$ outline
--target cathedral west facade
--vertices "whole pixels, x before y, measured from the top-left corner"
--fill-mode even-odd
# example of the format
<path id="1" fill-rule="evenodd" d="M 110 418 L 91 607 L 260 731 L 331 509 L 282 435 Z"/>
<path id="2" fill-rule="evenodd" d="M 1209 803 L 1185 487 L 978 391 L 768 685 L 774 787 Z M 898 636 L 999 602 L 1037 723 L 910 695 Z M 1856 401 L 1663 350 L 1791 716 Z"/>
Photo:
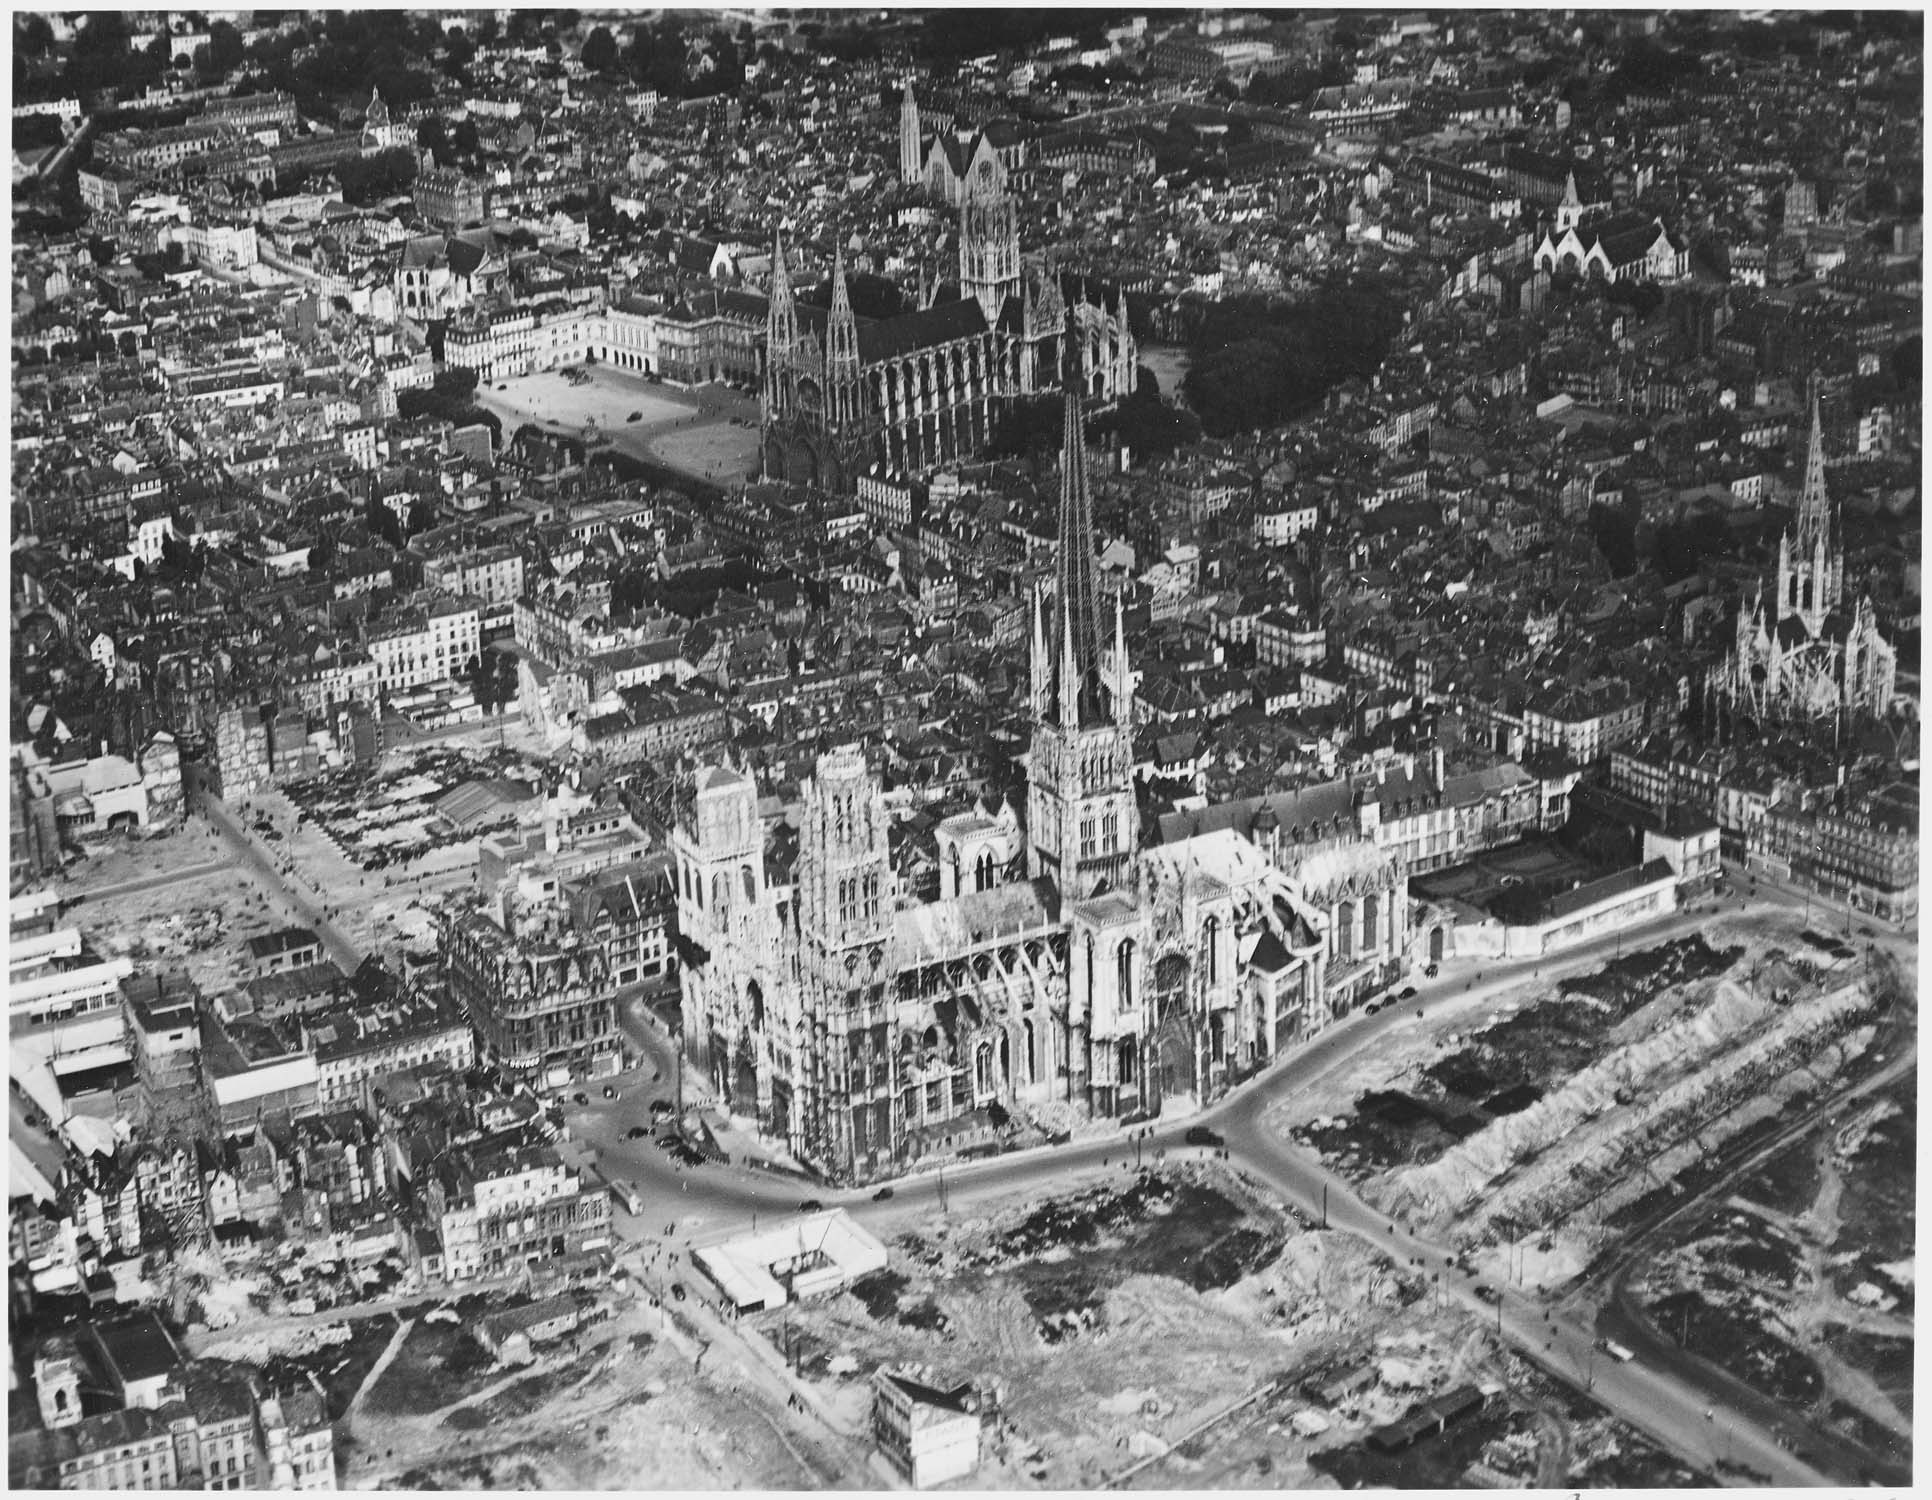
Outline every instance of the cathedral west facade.
<path id="1" fill-rule="evenodd" d="M 889 816 L 879 778 L 857 745 L 822 754 L 796 805 L 797 857 L 789 871 L 769 866 L 755 776 L 728 765 L 702 768 L 684 791 L 675 829 L 685 1051 L 733 1110 L 835 1181 L 871 1180 L 993 1141 L 1010 1123 L 1062 1130 L 1084 1118 L 1143 1118 L 1178 1096 L 1209 1099 L 1330 1019 L 1325 981 L 1336 964 L 1359 965 L 1368 931 L 1386 981 L 1400 971 L 1402 920 L 1360 923 L 1355 891 L 1304 890 L 1285 863 L 1231 830 L 1144 848 L 1132 780 L 1132 688 L 1118 606 L 1107 620 L 1096 590 L 1081 396 L 1066 402 L 1055 582 L 1034 598 L 1025 827 L 1012 810 L 961 813 L 938 828 L 943 898 L 915 903 L 900 892 L 889 855 Z M 1407 905 L 1400 878 L 1369 844 L 1340 828 L 1326 832 L 1354 844 L 1384 902 Z"/>
<path id="2" fill-rule="evenodd" d="M 1083 372 L 1082 394 L 1091 405 L 1105 406 L 1132 392 L 1137 375 L 1137 350 L 1123 293 L 1022 259 L 1016 202 L 998 156 L 978 161 L 959 208 L 957 284 L 942 288 L 926 305 L 884 320 L 854 315 L 841 256 L 835 257 L 830 311 L 821 312 L 796 301 L 782 239 L 775 250 L 761 391 L 762 470 L 766 478 L 837 492 L 851 492 L 859 476 L 876 468 L 912 475 L 977 456 L 987 446 L 1008 403 L 1062 389 L 1061 370 L 1077 365 Z"/>
<path id="3" fill-rule="evenodd" d="M 1732 649 L 1711 677 L 1713 693 L 1726 710 L 1760 721 L 1825 718 L 1842 712 L 1885 717 L 1895 692 L 1897 650 L 1881 636 L 1869 595 L 1846 610 L 1842 538 L 1827 492 L 1824 441 L 1817 400 L 1814 395 L 1807 462 L 1795 525 L 1782 537 L 1774 587 L 1768 600 L 1761 591 L 1738 613 Z"/>

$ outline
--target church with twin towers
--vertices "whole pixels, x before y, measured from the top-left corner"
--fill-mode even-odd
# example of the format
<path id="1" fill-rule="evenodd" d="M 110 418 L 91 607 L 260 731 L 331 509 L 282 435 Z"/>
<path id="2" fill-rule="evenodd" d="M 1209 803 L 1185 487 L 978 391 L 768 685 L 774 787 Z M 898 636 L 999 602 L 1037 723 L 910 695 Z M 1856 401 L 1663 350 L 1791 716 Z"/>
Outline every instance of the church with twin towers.
<path id="1" fill-rule="evenodd" d="M 860 318 L 851 305 L 842 250 L 835 248 L 829 309 L 804 304 L 795 297 L 788 249 L 781 232 L 775 244 L 760 395 L 763 477 L 848 494 L 869 473 L 915 477 L 980 456 L 1012 402 L 1062 391 L 1072 377 L 1090 408 L 1105 408 L 1134 391 L 1138 356 L 1123 292 L 1022 250 L 1019 207 L 1010 179 L 1019 148 L 995 149 L 986 131 L 968 140 L 944 133 L 925 144 L 912 85 L 906 84 L 900 129 L 901 190 L 927 197 L 956 216 L 957 275 L 920 294 L 910 310 L 888 318 Z"/>
<path id="2" fill-rule="evenodd" d="M 1065 402 L 1053 581 L 1031 595 L 1030 741 L 1024 798 L 971 807 L 936 826 L 940 898 L 923 902 L 902 887 L 891 858 L 890 814 L 875 761 L 856 743 L 824 752 L 790 804 L 774 814 L 752 772 L 727 762 L 700 767 L 681 785 L 673 825 L 684 1051 L 732 1112 L 835 1182 L 864 1182 L 1015 1138 L 1045 1139 L 1091 1118 L 1145 1119 L 1179 1099 L 1208 1100 L 1326 1022 L 1330 947 L 1372 927 L 1401 942 L 1401 923 L 1360 919 L 1363 896 L 1308 891 L 1254 844 L 1228 828 L 1151 847 L 1142 839 L 1133 773 L 1133 682 L 1119 599 L 1104 602 L 1097 586 L 1083 393 L 1073 388 Z M 772 857 L 767 823 L 796 829 L 795 858 Z M 1393 912 L 1398 892 L 1367 896 Z M 1311 852 L 1334 832 L 1311 832 Z"/>

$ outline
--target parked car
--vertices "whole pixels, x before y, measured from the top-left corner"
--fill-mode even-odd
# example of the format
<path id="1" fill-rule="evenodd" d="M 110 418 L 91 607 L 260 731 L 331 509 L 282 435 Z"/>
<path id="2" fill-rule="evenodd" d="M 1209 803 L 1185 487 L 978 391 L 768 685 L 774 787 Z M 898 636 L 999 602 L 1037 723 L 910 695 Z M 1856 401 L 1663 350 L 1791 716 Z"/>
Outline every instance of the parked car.
<path id="1" fill-rule="evenodd" d="M 1500 1301 L 1501 1294 L 1495 1288 L 1479 1283 L 1473 1289 L 1478 1299 L 1486 1303 L 1493 1305 Z"/>
<path id="2" fill-rule="evenodd" d="M 687 1293 L 681 1282 L 673 1282 L 670 1289 L 673 1297 L 678 1303 L 687 1300 Z"/>
<path id="3" fill-rule="evenodd" d="M 1434 978 L 1439 975 L 1439 963 L 1432 962 L 1425 968 L 1425 977 Z"/>
<path id="4" fill-rule="evenodd" d="M 1224 1137 L 1210 1128 L 1198 1125 L 1187 1129 L 1185 1136 L 1186 1144 L 1192 1146 L 1218 1148 L 1225 1144 Z"/>
<path id="5" fill-rule="evenodd" d="M 574 1102 L 579 1106 L 587 1106 L 589 1102 L 588 1095 L 584 1092 L 580 1091 L 574 1094 Z"/>
<path id="6" fill-rule="evenodd" d="M 671 1115 L 675 1112 L 674 1107 L 669 1101 L 662 1099 L 652 1100 L 649 1107 L 653 1120 L 660 1120 Z"/>
<path id="7" fill-rule="evenodd" d="M 644 1126 L 638 1125 L 628 1129 L 626 1133 L 626 1139 L 635 1141 L 647 1137 L 650 1133 Z"/>
<path id="8" fill-rule="evenodd" d="M 821 1212 L 825 1209 L 822 1201 L 815 1199 L 807 1199 L 800 1203 L 798 1211 L 802 1214 L 808 1214 Z"/>
<path id="9" fill-rule="evenodd" d="M 1368 1015 L 1374 1015 L 1379 1013 L 1383 1007 L 1383 1002 L 1379 1000 L 1368 1003 L 1364 1008 L 1364 1013 Z"/>
<path id="10" fill-rule="evenodd" d="M 876 1191 L 873 1196 L 873 1201 L 878 1202 L 889 1201 L 896 1195 L 892 1186 L 883 1186 Z"/>
<path id="11" fill-rule="evenodd" d="M 603 1089 L 603 1097 L 608 1100 L 615 1099 L 618 1097 L 616 1087 L 606 1084 Z"/>
<path id="12" fill-rule="evenodd" d="M 1413 998 L 1417 993 L 1417 988 L 1411 985 L 1405 987 L 1398 993 L 1397 998 L 1401 1000 L 1405 1000 Z"/>

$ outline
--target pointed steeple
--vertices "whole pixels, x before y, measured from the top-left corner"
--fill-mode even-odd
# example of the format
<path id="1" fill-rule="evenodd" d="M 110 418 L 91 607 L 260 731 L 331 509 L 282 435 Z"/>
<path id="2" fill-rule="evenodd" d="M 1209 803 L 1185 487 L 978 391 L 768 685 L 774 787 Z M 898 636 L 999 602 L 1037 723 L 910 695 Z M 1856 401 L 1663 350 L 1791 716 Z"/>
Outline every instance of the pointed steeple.
<path id="1" fill-rule="evenodd" d="M 829 415 L 834 424 L 844 426 L 857 421 L 861 376 L 856 320 L 850 300 L 843 263 L 842 246 L 835 249 L 832 297 L 827 325 L 825 363 Z"/>
<path id="2" fill-rule="evenodd" d="M 1098 612 L 1093 553 L 1092 508 L 1088 474 L 1081 389 L 1084 380 L 1069 321 L 1069 346 L 1072 352 L 1066 389 L 1057 541 L 1055 606 L 1060 619 L 1060 655 L 1055 671 L 1064 723 L 1065 705 L 1072 702 L 1085 722 L 1098 722 L 1102 717 L 1098 630 Z"/>
<path id="3" fill-rule="evenodd" d="M 1815 383 L 1811 395 L 1811 427 L 1808 452 L 1797 518 L 1799 548 L 1809 554 L 1829 533 L 1829 503 L 1825 475 L 1825 456 L 1819 395 Z"/>
<path id="4" fill-rule="evenodd" d="M 920 116 L 913 81 L 909 77 L 903 81 L 900 121 L 899 157 L 901 182 L 907 186 L 917 185 L 922 175 Z"/>
<path id="5" fill-rule="evenodd" d="M 792 367 L 797 353 L 798 324 L 781 233 L 775 234 L 773 272 L 768 307 L 765 374 L 764 421 L 786 416 L 792 411 L 794 387 Z"/>

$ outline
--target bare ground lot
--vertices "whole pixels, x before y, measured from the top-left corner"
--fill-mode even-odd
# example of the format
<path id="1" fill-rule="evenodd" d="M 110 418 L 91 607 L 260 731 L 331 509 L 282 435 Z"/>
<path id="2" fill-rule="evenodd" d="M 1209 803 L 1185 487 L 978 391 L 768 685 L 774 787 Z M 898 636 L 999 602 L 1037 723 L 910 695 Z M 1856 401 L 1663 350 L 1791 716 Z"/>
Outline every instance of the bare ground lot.
<path id="1" fill-rule="evenodd" d="M 504 420 L 506 440 L 522 423 L 533 422 L 547 430 L 583 438 L 590 425 L 618 451 L 663 463 L 679 472 L 730 485 L 756 471 L 758 463 L 758 409 L 756 399 L 715 385 L 690 391 L 651 382 L 638 375 L 601 365 L 586 366 L 587 383 L 573 383 L 560 372 L 541 372 L 478 388 L 477 401 Z"/>
<path id="2" fill-rule="evenodd" d="M 1781 1152 L 1725 1199 L 1679 1226 L 1636 1271 L 1639 1297 L 1656 1328 L 1748 1384 L 1897 1464 L 1910 1464 L 1913 1384 L 1916 1154 L 1915 1073 Z"/>
<path id="3" fill-rule="evenodd" d="M 709 1356 L 702 1341 L 671 1312 L 623 1287 L 600 1295 L 613 1315 L 520 1367 L 497 1366 L 477 1347 L 467 1331 L 477 1317 L 514 1299 L 468 1296 L 448 1304 L 436 1322 L 421 1317 L 338 1434 L 344 1488 L 491 1489 L 501 1488 L 690 1490 L 819 1487 L 824 1478 L 799 1458 L 801 1445 L 728 1359 Z"/>
<path id="4" fill-rule="evenodd" d="M 1347 1473 L 1381 1484 L 1366 1434 L 1456 1383 L 1481 1382 L 1495 1392 L 1476 1443 L 1461 1434 L 1439 1454 L 1412 1449 L 1409 1467 L 1441 1484 L 1468 1480 L 1491 1438 L 1528 1423 L 1529 1440 L 1489 1455 L 1518 1478 L 1552 1482 L 1582 1474 L 1597 1484 L 1691 1482 L 1628 1429 L 1590 1410 L 1560 1411 L 1560 1396 L 1492 1347 L 1488 1333 L 1454 1303 L 1439 1304 L 1422 1282 L 1346 1236 L 1321 1232 L 1269 1203 L 1237 1177 L 1204 1163 L 1126 1173 L 1036 1206 L 917 1223 L 891 1243 L 889 1267 L 826 1301 L 756 1315 L 746 1323 L 789 1357 L 827 1405 L 849 1419 L 864 1411 L 870 1374 L 883 1365 L 929 1366 L 935 1380 L 971 1379 L 997 1396 L 972 1488 L 1075 1488 L 1123 1480 L 1137 1487 L 1326 1487 Z M 1364 1372 L 1354 1393 L 1330 1400 L 1315 1388 L 1346 1372 Z"/>
<path id="5" fill-rule="evenodd" d="M 200 820 L 191 820 L 182 828 L 163 837 L 104 847 L 72 872 L 78 879 L 61 887 L 65 899 L 84 898 L 64 919 L 79 927 L 91 945 L 105 956 L 127 956 L 140 968 L 184 969 L 192 981 L 212 993 L 232 988 L 239 972 L 237 944 L 299 921 L 297 913 L 247 867 L 239 864 Z"/>

